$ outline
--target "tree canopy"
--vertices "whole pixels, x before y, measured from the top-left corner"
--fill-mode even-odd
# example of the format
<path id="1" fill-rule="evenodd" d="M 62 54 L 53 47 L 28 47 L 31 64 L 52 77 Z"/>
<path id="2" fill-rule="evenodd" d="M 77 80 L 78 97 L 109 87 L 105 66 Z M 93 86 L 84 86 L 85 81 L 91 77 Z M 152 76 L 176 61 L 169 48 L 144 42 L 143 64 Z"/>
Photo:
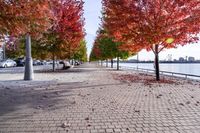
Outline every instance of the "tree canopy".
<path id="1" fill-rule="evenodd" d="M 94 43 L 90 57 L 91 59 L 89 60 L 102 60 L 111 59 L 119 57 L 122 59 L 125 59 L 132 55 L 133 53 L 129 51 L 120 49 L 120 47 L 122 44 L 121 42 L 117 42 L 116 43 L 115 38 L 109 36 L 108 32 L 105 30 L 100 28 L 98 32 L 97 31 L 97 36 Z"/>
<path id="2" fill-rule="evenodd" d="M 199 39 L 198 34 L 200 30 L 200 22 L 199 24 L 200 18 L 200 4 L 199 0 L 165 0 L 166 1 L 160 0 L 128 0 L 130 1 L 124 0 L 103 0 L 103 11 L 106 17 L 103 21 L 104 25 L 109 31 L 111 35 L 115 37 L 118 41 L 124 42 L 124 46 L 121 48 L 137 50 L 143 49 L 152 50 L 153 45 L 159 45 L 160 47 L 159 52 L 164 48 L 175 48 L 179 45 L 185 45 L 189 43 L 195 42 Z"/>
<path id="3" fill-rule="evenodd" d="M 68 59 L 72 58 L 76 51 L 81 47 L 80 42 L 84 39 L 85 33 L 84 29 L 83 6 L 83 0 L 44 0 L 42 1 L 38 0 L 34 1 L 24 0 L 19 1 L 1 1 L 0 6 L 2 9 L 0 12 L 0 36 L 3 37 L 6 35 L 9 36 L 10 41 L 9 42 L 21 44 L 22 40 L 24 40 L 24 34 L 28 33 L 35 37 L 32 40 L 32 48 L 33 57 L 40 58 L 51 58 L 53 55 L 60 59 Z M 18 49 L 18 51 L 23 51 L 18 48 L 24 48 L 23 44 L 20 46 L 14 46 L 13 50 Z M 11 51 L 9 53 L 17 53 Z M 25 53 L 21 52 L 19 53 Z"/>
<path id="4" fill-rule="evenodd" d="M 179 45 L 185 45 L 191 43 L 197 42 L 199 39 L 198 35 L 200 31 L 200 0 L 102 0 L 104 18 L 102 22 L 105 27 L 109 32 L 111 36 L 115 38 L 119 42 L 123 42 L 120 48 L 126 50 L 137 52 L 143 49 L 150 50 L 154 51 L 155 57 L 155 64 L 156 70 L 157 80 L 159 80 L 159 74 L 158 55 L 163 49 L 168 48 L 175 48 Z"/>
<path id="5" fill-rule="evenodd" d="M 33 34 L 37 34 L 44 31 L 45 30 L 50 26 L 49 20 L 53 17 L 50 8 L 50 0 L 24 0 L 17 1 L 15 0 L 1 0 L 0 3 L 0 10 L 1 8 L 0 15 L 0 34 L 1 38 L 5 36 L 5 35 L 14 36 L 19 36 L 27 34 L 25 33 Z"/>

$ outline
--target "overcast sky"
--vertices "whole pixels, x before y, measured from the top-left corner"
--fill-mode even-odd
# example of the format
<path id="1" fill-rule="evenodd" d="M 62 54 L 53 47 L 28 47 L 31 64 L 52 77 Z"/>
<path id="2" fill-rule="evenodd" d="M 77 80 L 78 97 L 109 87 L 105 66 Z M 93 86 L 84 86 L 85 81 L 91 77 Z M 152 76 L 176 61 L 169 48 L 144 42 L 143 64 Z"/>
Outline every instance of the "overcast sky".
<path id="1" fill-rule="evenodd" d="M 86 34 L 87 32 L 86 38 L 88 51 L 88 55 L 91 51 L 91 50 L 96 34 L 96 32 L 98 28 L 100 23 L 101 9 L 101 0 L 84 0 L 85 2 L 84 6 L 85 14 L 84 14 L 86 25 L 85 23 Z M 183 47 L 181 46 L 175 49 L 171 49 L 162 51 L 160 54 L 160 59 L 163 60 L 168 58 L 168 55 L 172 55 L 173 60 L 174 59 L 178 59 L 180 57 L 192 56 L 196 58 L 196 59 L 200 59 L 200 42 L 197 44 L 190 44 Z M 143 51 L 139 53 L 139 59 L 142 60 L 153 60 L 154 58 L 154 56 L 152 52 L 148 52 L 145 50 L 143 50 Z M 137 57 L 132 57 L 135 58 Z"/>

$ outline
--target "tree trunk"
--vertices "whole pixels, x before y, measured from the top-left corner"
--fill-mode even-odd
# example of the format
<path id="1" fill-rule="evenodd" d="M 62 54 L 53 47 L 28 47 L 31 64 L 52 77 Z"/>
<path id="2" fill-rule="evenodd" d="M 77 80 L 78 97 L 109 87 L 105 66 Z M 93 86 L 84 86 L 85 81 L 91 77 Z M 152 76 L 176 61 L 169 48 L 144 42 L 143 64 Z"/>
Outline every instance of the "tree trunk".
<path id="1" fill-rule="evenodd" d="M 119 57 L 117 57 L 117 70 L 119 70 Z"/>
<path id="2" fill-rule="evenodd" d="M 26 36 L 26 45 L 25 43 L 26 47 L 25 50 L 26 48 L 26 54 L 25 67 L 24 80 L 33 80 L 34 79 L 33 68 L 33 63 L 31 55 L 31 37 L 28 33 Z"/>
<path id="3" fill-rule="evenodd" d="M 53 51 L 53 72 L 55 72 L 55 55 Z"/>
<path id="4" fill-rule="evenodd" d="M 159 81 L 160 79 L 159 66 L 159 58 L 158 45 L 155 45 L 155 68 L 156 80 Z"/>
<path id="5" fill-rule="evenodd" d="M 113 59 L 111 59 L 111 68 L 113 68 Z"/>
<path id="6" fill-rule="evenodd" d="M 139 53 L 137 53 L 137 69 L 138 69 L 139 57 Z"/>
<path id="7" fill-rule="evenodd" d="M 6 43 L 4 43 L 3 46 L 3 60 L 7 59 L 6 58 Z"/>

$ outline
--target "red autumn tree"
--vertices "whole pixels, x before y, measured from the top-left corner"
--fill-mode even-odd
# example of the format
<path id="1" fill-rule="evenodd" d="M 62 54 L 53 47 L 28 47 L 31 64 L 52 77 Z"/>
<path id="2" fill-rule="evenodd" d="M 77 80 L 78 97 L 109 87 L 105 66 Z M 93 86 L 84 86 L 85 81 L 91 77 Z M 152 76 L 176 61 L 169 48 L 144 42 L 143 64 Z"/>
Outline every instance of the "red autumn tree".
<path id="1" fill-rule="evenodd" d="M 102 60 L 102 55 L 100 50 L 99 45 L 97 42 L 97 41 L 96 39 L 93 45 L 92 50 L 90 54 L 90 61 Z"/>
<path id="2" fill-rule="evenodd" d="M 159 72 L 159 54 L 163 49 L 168 48 L 175 48 L 179 45 L 185 45 L 191 43 L 197 42 L 199 38 L 198 34 L 200 31 L 200 0 L 103 0 L 103 6 L 104 12 L 106 17 L 104 22 L 106 27 L 117 40 L 124 42 L 124 46 L 120 47 L 123 49 L 130 49 L 136 51 L 143 49 L 152 50 L 155 55 L 155 59 L 156 79 L 158 80 L 160 79 Z"/>
<path id="3" fill-rule="evenodd" d="M 83 2 L 79 0 L 56 0 L 52 3 L 51 7 L 54 17 L 51 21 L 51 25 L 52 25 L 44 34 L 43 38 L 41 38 L 41 42 L 45 47 L 48 52 L 46 53 L 50 52 L 50 57 L 51 55 L 54 61 L 56 55 L 57 59 L 68 59 L 72 58 L 74 53 L 78 50 L 80 46 L 80 42 L 83 40 L 84 36 L 84 32 L 83 25 L 84 27 L 83 8 Z M 55 68 L 54 63 L 53 64 L 53 68 Z"/>
<path id="4" fill-rule="evenodd" d="M 56 31 L 61 39 L 63 40 L 63 45 L 62 43 L 61 48 L 65 51 L 62 55 L 70 59 L 71 59 L 76 51 L 80 47 L 80 43 L 83 39 L 85 35 L 84 28 L 83 8 L 83 4 L 84 4 L 82 0 L 63 0 L 61 5 L 58 10 L 59 16 L 56 28 Z"/>
<path id="5" fill-rule="evenodd" d="M 51 17 L 52 17 L 51 13 L 49 9 L 49 0 L 34 0 L 36 1 L 28 0 L 13 1 L 9 0 L 1 0 L 0 3 L 0 10 L 1 8 L 0 15 L 0 34 L 1 36 L 8 35 L 18 36 L 27 34 L 28 33 L 37 33 L 45 30 L 50 26 L 49 19 Z"/>
<path id="6" fill-rule="evenodd" d="M 0 13 L 0 35 L 2 39 L 5 35 L 14 36 L 18 36 L 16 37 L 22 36 L 26 34 L 26 59 L 25 70 L 24 79 L 27 80 L 32 80 L 33 78 L 33 71 L 31 53 L 31 40 L 30 35 L 35 35 L 42 32 L 47 29 L 50 26 L 49 19 L 51 16 L 52 18 L 49 6 L 49 0 L 22 0 L 18 1 L 10 0 L 1 0 L 0 3 L 1 10 Z"/>

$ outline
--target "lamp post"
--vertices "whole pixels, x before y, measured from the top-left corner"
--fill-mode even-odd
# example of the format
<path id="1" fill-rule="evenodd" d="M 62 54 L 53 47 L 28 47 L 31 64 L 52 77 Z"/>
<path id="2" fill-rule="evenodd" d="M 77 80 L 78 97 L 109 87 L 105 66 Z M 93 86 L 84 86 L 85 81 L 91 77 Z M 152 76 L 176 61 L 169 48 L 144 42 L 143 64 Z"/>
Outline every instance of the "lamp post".
<path id="1" fill-rule="evenodd" d="M 30 34 L 27 34 L 26 37 L 26 54 L 25 67 L 24 80 L 33 80 L 34 79 L 33 68 L 33 61 L 31 55 L 31 38 Z"/>

